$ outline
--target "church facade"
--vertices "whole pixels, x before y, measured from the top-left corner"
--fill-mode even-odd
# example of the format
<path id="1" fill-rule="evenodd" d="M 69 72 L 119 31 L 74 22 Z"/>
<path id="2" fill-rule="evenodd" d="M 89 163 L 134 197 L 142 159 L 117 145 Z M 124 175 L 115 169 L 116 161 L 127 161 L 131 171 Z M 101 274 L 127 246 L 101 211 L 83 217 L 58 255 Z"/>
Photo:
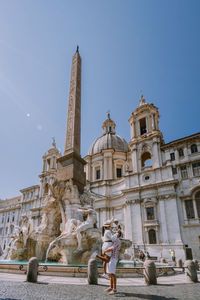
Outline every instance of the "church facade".
<path id="1" fill-rule="evenodd" d="M 109 116 L 102 125 L 103 135 L 94 142 L 85 158 L 87 162 L 86 169 L 86 177 L 92 191 L 100 196 L 95 201 L 95 208 L 98 213 L 99 225 L 102 225 L 104 220 L 113 216 L 118 219 L 124 230 L 125 237 L 133 242 L 132 250 L 139 248 L 149 252 L 154 257 L 169 257 L 170 249 L 174 249 L 177 257 L 184 259 L 187 251 L 191 249 L 194 257 L 200 258 L 200 137 L 199 133 L 165 144 L 162 133 L 159 129 L 159 115 L 158 108 L 145 100 L 142 96 L 139 102 L 139 106 L 132 112 L 129 121 L 131 132 L 131 137 L 129 143 L 115 133 L 115 123 Z"/>
<path id="2" fill-rule="evenodd" d="M 39 184 L 20 190 L 21 196 L 6 200 L 0 200 L 0 243 L 4 251 L 8 252 L 14 229 L 20 225 L 22 216 L 27 215 L 32 221 L 33 226 L 37 227 L 41 221 L 45 195 L 49 193 L 48 185 L 53 183 L 58 173 L 64 175 L 58 172 L 59 164 L 63 164 L 67 167 L 72 158 L 80 166 L 81 177 L 77 169 L 71 170 L 74 179 L 77 183 L 81 195 L 85 184 L 83 170 L 84 165 L 86 176 L 86 189 L 92 195 L 94 207 L 97 213 L 98 222 L 97 226 L 101 227 L 104 221 L 113 217 L 119 220 L 125 238 L 132 241 L 132 246 L 128 251 L 131 256 L 137 248 L 150 252 L 150 256 L 170 258 L 170 249 L 174 249 L 177 258 L 185 259 L 188 253 L 192 253 L 194 258 L 200 259 L 200 132 L 165 144 L 162 133 L 159 128 L 159 110 L 151 103 L 147 103 L 142 95 L 138 106 L 131 114 L 129 120 L 131 134 L 129 144 L 116 133 L 116 125 L 109 115 L 102 125 L 103 135 L 96 139 L 90 148 L 87 156 L 83 159 L 77 156 L 80 151 L 79 145 L 73 144 L 74 152 L 73 156 L 66 148 L 63 156 L 59 153 L 54 140 L 51 147 L 43 157 L 43 169 L 39 176 L 40 180 Z M 80 57 L 78 52 L 73 58 L 73 63 L 78 65 L 77 71 L 80 78 Z M 69 132 L 66 136 L 69 140 Z M 70 171 L 66 169 L 67 175 Z M 78 89 L 80 95 L 80 85 Z"/>

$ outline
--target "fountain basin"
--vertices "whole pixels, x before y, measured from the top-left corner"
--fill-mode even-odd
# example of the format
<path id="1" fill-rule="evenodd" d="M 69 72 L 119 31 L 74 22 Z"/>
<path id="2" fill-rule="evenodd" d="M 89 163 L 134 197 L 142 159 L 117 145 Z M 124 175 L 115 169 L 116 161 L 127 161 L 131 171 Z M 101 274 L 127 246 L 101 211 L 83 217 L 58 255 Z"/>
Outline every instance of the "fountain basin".
<path id="1" fill-rule="evenodd" d="M 39 265 L 39 275 L 56 276 L 74 277 L 78 277 L 87 278 L 87 265 L 69 265 L 57 263 L 51 262 L 53 263 L 45 263 L 41 262 Z M 123 278 L 123 277 L 127 278 L 136 277 L 144 277 L 142 275 L 144 267 L 140 265 L 133 267 L 133 263 L 131 261 L 129 267 L 123 267 L 123 264 L 119 263 L 116 270 L 117 277 Z M 9 273 L 21 274 L 26 272 L 27 268 L 28 262 L 8 261 L 0 261 L 0 272 Z M 164 275 L 170 275 L 174 274 L 174 270 L 172 266 L 160 265 L 156 265 L 157 276 Z M 98 272 L 100 275 L 103 274 L 103 270 L 102 265 L 98 264 Z"/>

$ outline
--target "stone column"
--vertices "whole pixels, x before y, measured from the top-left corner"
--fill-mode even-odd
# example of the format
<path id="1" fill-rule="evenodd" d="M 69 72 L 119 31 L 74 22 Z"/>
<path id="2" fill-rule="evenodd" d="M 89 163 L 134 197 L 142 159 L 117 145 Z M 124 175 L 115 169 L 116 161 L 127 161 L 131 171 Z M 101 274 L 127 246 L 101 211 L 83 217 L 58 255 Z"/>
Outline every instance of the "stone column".
<path id="1" fill-rule="evenodd" d="M 43 160 L 43 173 L 46 169 L 46 160 Z"/>
<path id="2" fill-rule="evenodd" d="M 153 158 L 152 156 L 153 162 L 153 167 L 155 168 L 159 168 L 160 166 L 160 154 L 158 150 L 157 138 L 154 138 L 153 141 Z"/>
<path id="3" fill-rule="evenodd" d="M 109 173 L 108 172 L 109 179 L 113 179 L 113 168 L 112 155 L 109 157 L 108 166 L 108 171 Z"/>
<path id="4" fill-rule="evenodd" d="M 102 179 L 107 180 L 108 178 L 108 159 L 105 152 L 104 154 L 104 172 L 103 176 L 104 178 Z"/>
<path id="5" fill-rule="evenodd" d="M 124 206 L 124 212 L 125 228 L 125 238 L 131 240 L 132 240 L 132 214 L 131 209 L 132 205 L 130 200 L 128 200 Z"/>
<path id="6" fill-rule="evenodd" d="M 143 229 L 141 215 L 141 210 L 140 201 L 139 199 L 137 200 L 133 200 L 132 205 L 132 216 L 133 214 L 134 218 L 132 218 L 132 237 L 134 244 L 139 244 L 137 245 L 143 244 Z"/>
<path id="7" fill-rule="evenodd" d="M 135 129 L 135 122 L 133 122 L 135 121 L 131 122 L 130 126 L 131 124 L 131 139 L 135 138 L 136 134 Z"/>
<path id="8" fill-rule="evenodd" d="M 193 201 L 193 207 L 194 211 L 195 219 L 198 219 L 197 208 L 196 207 L 196 203 L 195 199 L 191 200 Z"/>
<path id="9" fill-rule="evenodd" d="M 162 243 L 169 243 L 168 237 L 167 224 L 166 220 L 165 205 L 164 198 L 160 197 L 159 200 L 160 216 L 160 220 L 159 220 L 161 225 L 162 239 Z"/>
<path id="10" fill-rule="evenodd" d="M 138 171 L 138 167 L 137 162 L 138 164 L 137 155 L 137 150 L 136 145 L 133 145 L 132 150 L 132 159 L 133 169 L 133 173 L 137 173 Z"/>
<path id="11" fill-rule="evenodd" d="M 152 130 L 155 130 L 155 114 L 153 114 L 152 117 Z"/>

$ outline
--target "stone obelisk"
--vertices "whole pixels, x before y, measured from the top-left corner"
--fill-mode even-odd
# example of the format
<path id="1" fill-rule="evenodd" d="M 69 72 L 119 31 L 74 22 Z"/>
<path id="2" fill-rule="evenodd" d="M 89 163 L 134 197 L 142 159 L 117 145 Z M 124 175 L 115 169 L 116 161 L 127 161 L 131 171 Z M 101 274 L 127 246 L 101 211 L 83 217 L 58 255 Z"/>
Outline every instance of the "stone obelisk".
<path id="1" fill-rule="evenodd" d="M 66 135 L 64 155 L 57 160 L 58 164 L 58 168 L 57 175 L 58 180 L 68 180 L 72 178 L 73 184 L 77 185 L 80 192 L 83 192 L 84 187 L 86 183 L 86 178 L 84 170 L 84 166 L 86 163 L 81 157 L 80 153 L 81 133 L 81 58 L 79 54 L 79 49 L 77 45 L 77 50 L 73 57 L 72 62 L 71 75 L 69 96 L 67 122 Z"/>

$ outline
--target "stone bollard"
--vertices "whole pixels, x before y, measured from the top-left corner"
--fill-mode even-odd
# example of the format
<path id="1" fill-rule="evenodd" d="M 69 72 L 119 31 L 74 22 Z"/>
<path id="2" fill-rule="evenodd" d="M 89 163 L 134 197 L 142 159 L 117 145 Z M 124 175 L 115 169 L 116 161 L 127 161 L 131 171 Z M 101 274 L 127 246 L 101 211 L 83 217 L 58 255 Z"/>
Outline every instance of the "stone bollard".
<path id="1" fill-rule="evenodd" d="M 196 259 L 192 261 L 195 263 L 196 269 L 198 272 L 199 270 L 199 266 L 198 259 L 197 261 Z"/>
<path id="2" fill-rule="evenodd" d="M 178 259 L 177 262 L 177 266 L 178 268 L 182 268 L 183 266 L 183 264 L 182 259 Z"/>
<path id="3" fill-rule="evenodd" d="M 184 266 L 185 268 L 186 282 L 198 282 L 197 272 L 195 263 L 191 260 L 186 260 Z"/>
<path id="4" fill-rule="evenodd" d="M 155 285 L 157 284 L 156 267 L 154 262 L 149 260 L 146 260 L 144 264 L 145 270 L 144 268 L 144 272 L 143 275 L 144 273 L 145 283 L 148 285 Z"/>
<path id="5" fill-rule="evenodd" d="M 96 259 L 90 259 L 88 262 L 88 284 L 91 285 L 97 285 L 98 283 L 98 274 L 97 263 Z"/>
<path id="6" fill-rule="evenodd" d="M 160 261 L 162 263 L 166 263 L 166 262 L 165 258 L 161 258 Z"/>
<path id="7" fill-rule="evenodd" d="M 38 261 L 37 257 L 33 257 L 29 259 L 27 271 L 27 281 L 30 282 L 37 282 L 38 270 Z"/>

